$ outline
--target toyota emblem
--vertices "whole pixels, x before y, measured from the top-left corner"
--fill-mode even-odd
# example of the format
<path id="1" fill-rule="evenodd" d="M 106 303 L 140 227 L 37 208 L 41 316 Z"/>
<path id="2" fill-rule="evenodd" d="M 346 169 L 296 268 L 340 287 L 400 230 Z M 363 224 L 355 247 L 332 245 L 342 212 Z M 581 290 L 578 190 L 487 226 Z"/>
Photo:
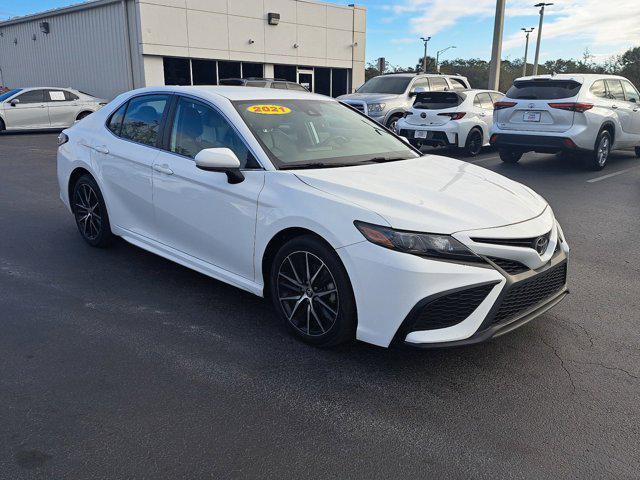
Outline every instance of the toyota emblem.
<path id="1" fill-rule="evenodd" d="M 529 103 L 528 105 L 528 109 L 529 108 L 531 109 L 535 107 L 535 104 L 533 103 Z"/>
<path id="2" fill-rule="evenodd" d="M 548 244 L 549 239 L 545 236 L 541 236 L 536 239 L 535 244 L 535 249 L 539 255 L 541 255 L 546 251 Z"/>

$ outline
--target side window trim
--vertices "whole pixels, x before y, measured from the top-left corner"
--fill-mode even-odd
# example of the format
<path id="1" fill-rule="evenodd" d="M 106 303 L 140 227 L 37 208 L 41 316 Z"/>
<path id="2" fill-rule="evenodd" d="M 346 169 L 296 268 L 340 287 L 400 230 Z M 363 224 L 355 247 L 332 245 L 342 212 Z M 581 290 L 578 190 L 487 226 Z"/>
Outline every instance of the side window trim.
<path id="1" fill-rule="evenodd" d="M 251 155 L 259 167 L 257 168 L 242 168 L 241 171 L 261 170 L 265 170 L 254 150 L 248 143 L 244 137 L 234 124 L 218 107 L 207 100 L 196 96 L 181 93 L 179 94 L 174 94 L 174 99 L 170 107 L 171 113 L 171 117 L 167 118 L 166 125 L 163 133 L 164 137 L 162 143 L 162 149 L 168 153 L 194 162 L 196 161 L 192 158 L 170 150 L 170 137 L 176 115 L 177 105 L 181 97 L 199 102 L 211 108 L 222 117 L 233 130 Z"/>

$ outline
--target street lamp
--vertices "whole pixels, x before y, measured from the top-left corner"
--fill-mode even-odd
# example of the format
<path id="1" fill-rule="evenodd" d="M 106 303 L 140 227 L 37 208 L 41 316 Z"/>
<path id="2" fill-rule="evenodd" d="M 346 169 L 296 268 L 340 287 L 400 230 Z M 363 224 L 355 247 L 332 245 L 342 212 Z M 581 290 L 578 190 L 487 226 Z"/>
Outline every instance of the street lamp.
<path id="1" fill-rule="evenodd" d="M 538 3 L 533 6 L 536 7 L 541 7 L 539 12 L 540 16 L 539 23 L 539 28 L 537 34 L 537 40 L 535 56 L 534 64 L 533 69 L 533 75 L 537 75 L 539 61 L 540 45 L 541 44 L 542 28 L 544 16 L 545 7 L 553 5 L 553 3 Z"/>
<path id="2" fill-rule="evenodd" d="M 427 69 L 427 46 L 428 42 L 431 38 L 430 36 L 428 37 L 421 37 L 421 39 L 424 43 L 424 52 L 423 63 L 422 67 L 423 73 L 426 73 Z"/>
<path id="3" fill-rule="evenodd" d="M 450 49 L 453 49 L 457 47 L 455 46 L 450 46 L 438 51 L 437 50 L 436 59 L 436 69 L 438 73 L 440 73 L 440 69 L 439 58 L 440 54 Z"/>
<path id="4" fill-rule="evenodd" d="M 523 70 L 523 76 L 526 76 L 527 63 L 528 49 L 529 37 L 530 33 L 534 30 L 534 27 L 532 27 L 528 29 L 526 28 L 521 28 L 521 30 L 525 32 L 526 36 L 525 51 L 524 55 Z"/>

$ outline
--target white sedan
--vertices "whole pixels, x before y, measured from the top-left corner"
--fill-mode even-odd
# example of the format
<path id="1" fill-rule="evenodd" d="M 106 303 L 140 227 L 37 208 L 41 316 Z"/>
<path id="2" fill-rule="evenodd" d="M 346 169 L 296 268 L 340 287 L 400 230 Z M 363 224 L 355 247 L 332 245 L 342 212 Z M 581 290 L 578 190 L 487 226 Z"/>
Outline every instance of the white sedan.
<path id="1" fill-rule="evenodd" d="M 493 117 L 494 103 L 503 97 L 502 93 L 496 91 L 471 89 L 460 91 L 422 91 L 418 93 L 413 105 L 397 123 L 396 128 L 400 135 L 408 139 L 417 148 L 427 145 L 432 146 L 444 146 L 455 149 L 461 149 L 469 156 L 475 156 L 480 153 L 483 146 L 489 145 L 490 133 L 493 123 Z"/>
<path id="2" fill-rule="evenodd" d="M 356 338 L 385 348 L 395 341 L 416 346 L 444 346 L 479 342 L 512 330 L 552 307 L 565 296 L 568 248 L 561 229 L 546 201 L 531 189 L 478 166 L 439 156 L 423 156 L 400 138 L 358 112 L 328 97 L 302 92 L 243 87 L 156 87 L 130 91 L 60 135 L 57 164 L 61 199 L 75 217 L 80 234 L 91 245 L 104 248 L 116 235 L 135 245 L 227 283 L 272 300 L 277 313 L 294 334 L 314 345 L 332 345 Z"/>

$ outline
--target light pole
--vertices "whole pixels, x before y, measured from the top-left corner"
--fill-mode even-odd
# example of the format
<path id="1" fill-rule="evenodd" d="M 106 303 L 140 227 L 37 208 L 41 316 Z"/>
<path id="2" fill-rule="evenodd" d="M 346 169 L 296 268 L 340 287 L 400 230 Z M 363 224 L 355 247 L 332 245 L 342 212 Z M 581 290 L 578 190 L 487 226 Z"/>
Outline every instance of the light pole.
<path id="1" fill-rule="evenodd" d="M 450 49 L 453 49 L 457 47 L 455 46 L 450 46 L 438 51 L 437 50 L 436 59 L 436 70 L 439 74 L 440 73 L 440 69 L 439 58 L 440 54 Z"/>
<path id="2" fill-rule="evenodd" d="M 541 7 L 539 12 L 540 16 L 539 23 L 539 28 L 537 34 L 537 40 L 535 56 L 533 70 L 532 74 L 537 75 L 539 61 L 540 45 L 541 44 L 542 28 L 544 16 L 545 6 L 550 6 L 554 3 L 539 3 L 533 6 L 536 7 Z"/>
<path id="3" fill-rule="evenodd" d="M 524 55 L 523 70 L 523 76 L 526 76 L 527 63 L 528 51 L 529 36 L 530 34 L 534 29 L 534 27 L 532 27 L 528 29 L 526 28 L 521 28 L 521 30 L 525 32 L 526 36 L 525 51 Z"/>
<path id="4" fill-rule="evenodd" d="M 504 17 L 506 0 L 496 0 L 496 9 L 494 27 L 492 51 L 489 75 L 489 80 L 488 89 L 493 90 L 499 90 L 499 84 L 501 60 L 502 41 L 504 26 Z"/>
<path id="5" fill-rule="evenodd" d="M 423 73 L 426 73 L 427 69 L 427 46 L 428 42 L 431 38 L 430 36 L 428 37 L 421 37 L 421 39 L 424 43 L 424 52 L 422 68 Z"/>

